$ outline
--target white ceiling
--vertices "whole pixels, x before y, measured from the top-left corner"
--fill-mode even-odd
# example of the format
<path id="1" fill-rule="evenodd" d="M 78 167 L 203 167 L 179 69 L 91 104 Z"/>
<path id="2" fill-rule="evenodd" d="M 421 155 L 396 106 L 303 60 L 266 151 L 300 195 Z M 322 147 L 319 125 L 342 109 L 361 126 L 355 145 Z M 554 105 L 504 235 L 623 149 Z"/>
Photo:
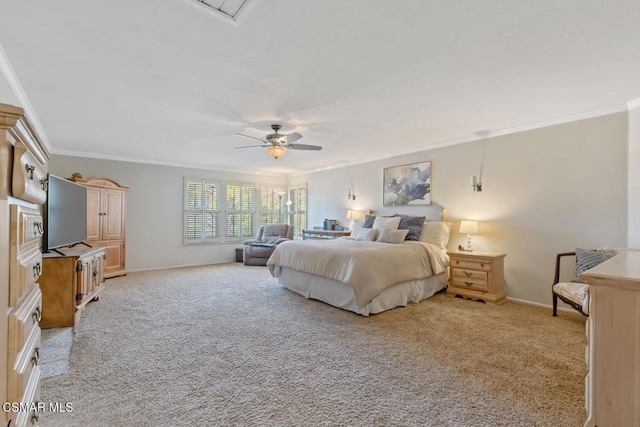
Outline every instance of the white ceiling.
<path id="1" fill-rule="evenodd" d="M 238 26 L 204 12 L 190 0 L 87 1 L 83 0 L 15 1 L 3 1 L 0 17 L 0 44 L 43 127 L 54 153 L 220 169 L 288 174 L 388 156 L 470 138 L 480 130 L 498 131 L 622 106 L 640 95 L 640 2 L 636 0 L 466 0 L 406 0 L 395 2 L 376 0 L 257 0 Z M 325 146 L 323 151 L 290 151 L 276 161 L 262 149 L 233 149 L 253 142 L 233 134 L 240 132 L 259 137 L 268 134 L 270 123 L 282 123 L 285 133 L 295 131 L 305 135 L 299 143 Z"/>

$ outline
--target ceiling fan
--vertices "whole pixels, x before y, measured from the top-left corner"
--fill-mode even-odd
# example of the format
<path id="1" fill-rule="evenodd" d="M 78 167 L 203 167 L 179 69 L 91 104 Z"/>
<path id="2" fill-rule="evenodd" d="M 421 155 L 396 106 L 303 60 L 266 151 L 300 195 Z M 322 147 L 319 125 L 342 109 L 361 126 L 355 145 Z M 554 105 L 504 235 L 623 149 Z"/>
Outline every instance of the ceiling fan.
<path id="1" fill-rule="evenodd" d="M 266 150 L 273 158 L 277 159 L 283 155 L 287 149 L 308 150 L 322 150 L 321 146 L 302 144 L 296 144 L 295 141 L 301 139 L 302 135 L 298 133 L 284 134 L 278 133 L 282 126 L 278 124 L 272 124 L 271 127 L 274 133 L 268 135 L 263 139 L 258 138 L 240 133 L 235 134 L 260 141 L 264 144 L 258 145 L 236 147 L 237 149 L 259 147 L 266 148 Z"/>

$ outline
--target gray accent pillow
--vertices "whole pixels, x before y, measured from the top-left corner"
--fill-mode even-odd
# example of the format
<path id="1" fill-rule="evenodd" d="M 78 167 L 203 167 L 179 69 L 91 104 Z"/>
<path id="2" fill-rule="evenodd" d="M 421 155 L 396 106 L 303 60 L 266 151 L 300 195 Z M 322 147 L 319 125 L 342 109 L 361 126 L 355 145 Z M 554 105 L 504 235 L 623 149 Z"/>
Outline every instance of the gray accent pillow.
<path id="1" fill-rule="evenodd" d="M 402 216 L 398 228 L 400 230 L 408 230 L 405 240 L 409 240 L 416 241 L 418 240 L 426 217 L 420 217 Z"/>
<path id="2" fill-rule="evenodd" d="M 587 250 L 580 248 L 576 248 L 576 277 L 575 281 L 582 282 L 584 281 L 580 278 L 581 274 L 588 270 L 613 257 L 616 253 L 603 253 Z"/>
<path id="3" fill-rule="evenodd" d="M 366 215 L 363 223 L 362 228 L 372 228 L 373 226 L 373 224 L 376 218 L 376 216 L 370 215 Z"/>

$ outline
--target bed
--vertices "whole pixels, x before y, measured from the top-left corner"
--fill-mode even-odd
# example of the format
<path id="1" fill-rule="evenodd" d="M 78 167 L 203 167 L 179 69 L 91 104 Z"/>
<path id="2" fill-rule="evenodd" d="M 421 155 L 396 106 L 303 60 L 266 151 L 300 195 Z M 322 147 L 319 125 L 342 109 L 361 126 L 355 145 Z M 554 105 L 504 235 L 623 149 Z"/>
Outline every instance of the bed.
<path id="1" fill-rule="evenodd" d="M 446 249 L 451 225 L 443 220 L 431 221 L 423 217 L 396 216 L 388 217 L 367 216 L 363 224 L 357 224 L 351 237 L 344 237 L 333 240 L 295 240 L 282 243 L 267 262 L 267 267 L 280 285 L 305 297 L 322 301 L 333 306 L 366 316 L 426 299 L 447 287 L 448 279 L 448 268 L 449 260 Z"/>

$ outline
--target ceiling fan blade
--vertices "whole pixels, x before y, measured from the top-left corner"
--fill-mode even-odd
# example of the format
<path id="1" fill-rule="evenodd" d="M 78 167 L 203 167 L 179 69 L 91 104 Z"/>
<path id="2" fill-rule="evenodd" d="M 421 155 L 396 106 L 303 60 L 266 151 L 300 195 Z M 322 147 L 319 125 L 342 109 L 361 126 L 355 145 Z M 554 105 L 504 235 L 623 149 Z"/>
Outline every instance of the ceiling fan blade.
<path id="1" fill-rule="evenodd" d="M 270 146 L 272 145 L 253 145 L 251 146 L 247 146 L 235 147 L 236 149 L 247 148 L 263 147 L 265 148 Z"/>
<path id="2" fill-rule="evenodd" d="M 286 140 L 289 144 L 290 143 L 294 142 L 302 138 L 302 135 L 298 133 L 294 133 L 286 135 Z"/>
<path id="3" fill-rule="evenodd" d="M 304 144 L 289 144 L 288 143 L 287 148 L 293 149 L 304 150 L 322 150 L 323 147 L 319 146 Z"/>
<path id="4" fill-rule="evenodd" d="M 267 141 L 263 140 L 265 139 L 258 138 L 244 134 L 240 133 L 236 133 L 236 135 L 242 136 L 253 139 L 266 143 Z"/>

